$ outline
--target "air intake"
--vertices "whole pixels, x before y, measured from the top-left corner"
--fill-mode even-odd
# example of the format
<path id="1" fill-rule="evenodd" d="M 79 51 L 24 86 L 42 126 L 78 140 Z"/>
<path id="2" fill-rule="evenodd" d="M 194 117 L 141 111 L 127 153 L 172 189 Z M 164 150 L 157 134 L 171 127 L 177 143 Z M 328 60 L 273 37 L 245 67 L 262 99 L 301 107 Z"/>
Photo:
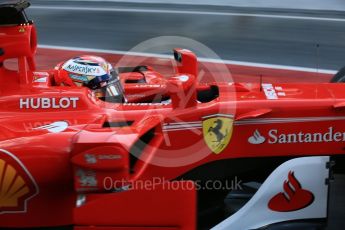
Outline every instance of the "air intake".
<path id="1" fill-rule="evenodd" d="M 135 122 L 133 121 L 128 121 L 112 122 L 106 121 L 105 123 L 104 121 L 103 128 L 113 128 L 126 127 L 130 126 Z"/>

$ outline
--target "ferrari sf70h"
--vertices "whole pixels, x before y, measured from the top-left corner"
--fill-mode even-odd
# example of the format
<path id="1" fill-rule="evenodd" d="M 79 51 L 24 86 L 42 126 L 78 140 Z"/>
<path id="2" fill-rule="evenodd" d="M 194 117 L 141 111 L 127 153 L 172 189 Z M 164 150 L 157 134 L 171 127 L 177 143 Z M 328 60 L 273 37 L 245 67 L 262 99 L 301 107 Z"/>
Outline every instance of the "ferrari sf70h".
<path id="1" fill-rule="evenodd" d="M 328 216 L 329 196 L 333 170 L 342 170 L 342 157 L 345 153 L 345 92 L 343 83 L 291 84 L 213 82 L 201 83 L 197 81 L 198 63 L 195 54 L 187 49 L 175 49 L 176 74 L 168 79 L 148 66 L 118 67 L 119 80 L 124 89 L 124 100 L 120 102 L 99 99 L 89 88 L 57 85 L 54 79 L 55 70 L 40 71 L 36 69 L 35 56 L 37 41 L 35 25 L 27 17 L 24 11 L 30 4 L 25 1 L 0 4 L 0 228 L 23 228 L 54 227 L 81 230 L 211 229 L 218 230 L 233 229 L 238 230 L 283 227 L 300 230 L 306 226 L 319 227 L 326 223 Z M 11 59 L 17 61 L 17 70 L 8 68 L 6 62 Z M 343 79 L 337 75 L 334 80 Z"/>

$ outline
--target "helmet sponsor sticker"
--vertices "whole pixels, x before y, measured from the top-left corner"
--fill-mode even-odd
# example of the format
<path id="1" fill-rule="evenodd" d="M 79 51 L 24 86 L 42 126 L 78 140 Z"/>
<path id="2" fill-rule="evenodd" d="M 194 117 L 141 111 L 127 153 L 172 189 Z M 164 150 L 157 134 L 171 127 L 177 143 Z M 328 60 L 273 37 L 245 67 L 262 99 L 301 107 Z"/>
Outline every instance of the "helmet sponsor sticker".
<path id="1" fill-rule="evenodd" d="M 0 210 L 0 214 L 9 213 L 19 213 L 27 211 L 27 205 L 28 201 L 38 194 L 39 190 L 37 185 L 34 179 L 24 165 L 16 156 L 9 152 L 5 150 L 0 149 Z"/>
<path id="2" fill-rule="evenodd" d="M 81 82 L 86 83 L 93 79 L 94 78 L 95 78 L 94 76 L 90 76 L 80 75 L 70 74 L 70 76 L 69 74 L 70 78 L 76 81 L 77 81 Z"/>
<path id="3" fill-rule="evenodd" d="M 202 123 L 204 140 L 206 144 L 211 150 L 212 152 L 216 154 L 220 154 L 228 145 L 231 139 L 233 130 L 233 124 L 234 120 L 232 115 L 227 115 L 215 114 L 217 115 L 213 115 L 202 118 L 204 119 Z"/>
<path id="4" fill-rule="evenodd" d="M 66 62 L 62 67 L 64 70 L 77 74 L 100 76 L 107 74 L 106 70 L 104 69 L 100 66 L 85 65 L 77 63 L 73 60 Z"/>

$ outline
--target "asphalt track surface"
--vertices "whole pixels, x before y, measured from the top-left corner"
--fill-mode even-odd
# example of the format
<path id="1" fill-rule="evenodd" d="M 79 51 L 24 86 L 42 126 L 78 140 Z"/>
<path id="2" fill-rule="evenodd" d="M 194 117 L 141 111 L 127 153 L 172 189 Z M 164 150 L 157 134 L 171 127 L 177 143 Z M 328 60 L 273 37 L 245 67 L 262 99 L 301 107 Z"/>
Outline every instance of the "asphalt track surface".
<path id="1" fill-rule="evenodd" d="M 252 8 L 248 9 L 225 7 L 189 6 L 146 4 L 78 2 L 69 2 L 57 1 L 49 2 L 37 0 L 33 0 L 32 8 L 28 12 L 29 16 L 37 22 L 40 44 L 103 49 L 127 51 L 136 45 L 150 38 L 161 36 L 181 36 L 194 39 L 206 45 L 218 54 L 222 59 L 251 62 L 336 70 L 345 65 L 345 15 L 341 13 L 329 12 L 294 11 L 290 12 L 283 10 L 256 9 Z"/>

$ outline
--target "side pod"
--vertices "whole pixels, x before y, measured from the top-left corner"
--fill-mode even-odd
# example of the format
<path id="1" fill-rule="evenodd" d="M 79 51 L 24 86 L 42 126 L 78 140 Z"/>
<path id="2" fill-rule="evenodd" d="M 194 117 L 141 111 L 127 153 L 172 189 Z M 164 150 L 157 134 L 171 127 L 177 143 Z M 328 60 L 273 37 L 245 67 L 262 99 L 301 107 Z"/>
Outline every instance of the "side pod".
<path id="1" fill-rule="evenodd" d="M 74 209 L 74 218 L 75 230 L 129 230 L 167 229 L 172 230 L 187 230 L 196 229 L 196 190 L 193 182 L 187 181 L 182 181 L 166 182 L 156 185 L 144 182 L 138 184 L 138 188 L 115 193 L 101 194 L 90 194 L 82 198 L 83 202 L 77 202 L 80 206 Z"/>
<path id="2" fill-rule="evenodd" d="M 329 184 L 327 183 L 330 171 L 328 166 L 330 159 L 328 156 L 323 156 L 319 157 L 305 157 L 292 159 L 279 166 L 266 180 L 261 186 L 254 196 L 237 212 L 211 229 L 214 230 L 242 229 L 258 229 L 275 224 L 291 222 L 299 220 L 326 219 L 328 212 L 328 194 Z"/>

